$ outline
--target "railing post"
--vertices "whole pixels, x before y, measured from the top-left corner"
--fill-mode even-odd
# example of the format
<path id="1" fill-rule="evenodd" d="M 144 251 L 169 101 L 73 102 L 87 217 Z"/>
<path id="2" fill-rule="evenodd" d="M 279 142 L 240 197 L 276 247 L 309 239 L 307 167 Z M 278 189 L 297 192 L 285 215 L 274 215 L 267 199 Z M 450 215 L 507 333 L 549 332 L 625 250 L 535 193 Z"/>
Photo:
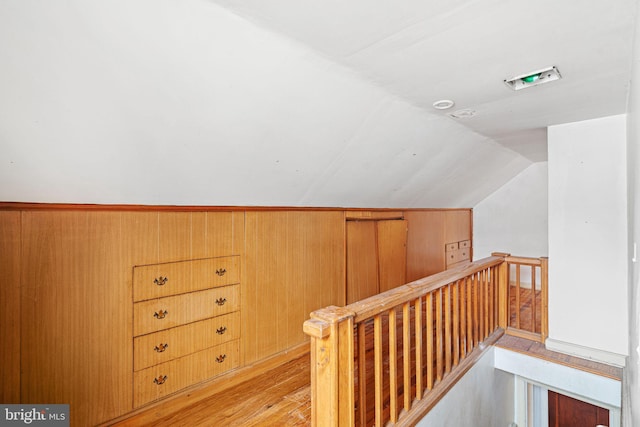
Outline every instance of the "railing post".
<path id="1" fill-rule="evenodd" d="M 311 400 L 312 412 L 311 416 L 312 426 L 321 427 L 329 426 L 334 427 L 349 427 L 354 425 L 354 325 L 353 321 L 355 313 L 340 307 L 331 306 L 311 313 L 311 318 L 304 323 L 303 328 L 304 332 L 311 337 Z"/>
<path id="2" fill-rule="evenodd" d="M 541 308 L 540 306 L 541 314 L 541 325 L 540 338 L 542 343 L 544 343 L 548 334 L 548 257 L 540 257 L 541 267 Z"/>
<path id="3" fill-rule="evenodd" d="M 506 330 L 508 326 L 509 306 L 508 292 L 509 280 L 509 267 L 507 262 L 504 260 L 498 267 L 498 299 L 499 303 L 498 312 L 498 326 L 503 329 Z M 495 252 L 491 254 L 493 256 L 505 258 L 511 255 L 506 253 Z"/>

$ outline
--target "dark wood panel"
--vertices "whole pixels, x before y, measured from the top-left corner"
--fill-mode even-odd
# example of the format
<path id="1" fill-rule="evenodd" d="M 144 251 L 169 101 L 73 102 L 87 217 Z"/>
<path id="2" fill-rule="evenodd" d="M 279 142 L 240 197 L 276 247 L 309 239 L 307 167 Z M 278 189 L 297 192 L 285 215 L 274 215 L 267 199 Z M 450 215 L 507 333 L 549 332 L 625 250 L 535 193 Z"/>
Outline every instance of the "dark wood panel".
<path id="1" fill-rule="evenodd" d="M 608 410 L 574 398 L 551 391 L 548 392 L 549 427 L 594 427 L 598 425 L 609 426 L 609 412 Z"/>

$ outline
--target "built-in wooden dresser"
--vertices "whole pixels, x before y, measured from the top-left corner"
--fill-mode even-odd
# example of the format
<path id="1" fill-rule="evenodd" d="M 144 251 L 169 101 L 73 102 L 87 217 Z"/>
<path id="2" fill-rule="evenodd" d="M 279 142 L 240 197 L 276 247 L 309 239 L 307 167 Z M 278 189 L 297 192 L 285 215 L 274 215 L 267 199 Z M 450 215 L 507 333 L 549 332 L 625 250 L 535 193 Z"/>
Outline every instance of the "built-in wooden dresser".
<path id="1" fill-rule="evenodd" d="M 240 256 L 229 256 L 133 267 L 133 343 L 134 365 L 134 408 L 237 367 L 239 362 L 240 312 Z"/>
<path id="2" fill-rule="evenodd" d="M 463 240 L 465 241 L 454 242 L 445 244 L 445 250 L 446 268 L 449 269 L 471 261 L 471 240 Z"/>

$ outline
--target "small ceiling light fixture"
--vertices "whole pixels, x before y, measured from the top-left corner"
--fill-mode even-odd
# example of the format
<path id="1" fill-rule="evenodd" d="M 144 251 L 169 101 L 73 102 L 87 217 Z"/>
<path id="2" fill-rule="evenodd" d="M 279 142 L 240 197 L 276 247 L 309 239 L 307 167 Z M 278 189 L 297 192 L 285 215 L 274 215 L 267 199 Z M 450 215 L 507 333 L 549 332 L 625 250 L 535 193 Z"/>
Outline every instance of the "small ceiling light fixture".
<path id="1" fill-rule="evenodd" d="M 519 90 L 554 81 L 561 79 L 562 77 L 558 69 L 554 66 L 524 74 L 504 81 L 507 86 L 514 90 Z"/>
<path id="2" fill-rule="evenodd" d="M 457 119 L 463 119 L 470 118 L 476 115 L 476 111 L 471 109 L 462 109 L 449 114 L 450 117 Z"/>
<path id="3" fill-rule="evenodd" d="M 446 100 L 440 100 L 433 103 L 433 107 L 436 109 L 441 110 L 445 110 L 451 108 L 455 105 L 454 101 L 445 99 Z"/>

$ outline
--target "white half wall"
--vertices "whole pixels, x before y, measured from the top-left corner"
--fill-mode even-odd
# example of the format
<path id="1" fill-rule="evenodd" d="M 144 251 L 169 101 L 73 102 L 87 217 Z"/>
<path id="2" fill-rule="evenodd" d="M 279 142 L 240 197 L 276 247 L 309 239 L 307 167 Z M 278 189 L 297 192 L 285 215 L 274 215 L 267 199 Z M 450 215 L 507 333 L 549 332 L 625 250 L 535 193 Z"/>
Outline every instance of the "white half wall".
<path id="1" fill-rule="evenodd" d="M 417 425 L 418 427 L 437 426 L 441 427 L 478 426 L 508 426 L 514 420 L 514 376 L 494 368 L 494 347 L 491 347 L 481 358 Z"/>
<path id="2" fill-rule="evenodd" d="M 628 355 L 627 260 L 626 126 L 626 117 L 622 115 L 550 127 L 548 132 L 549 216 L 549 337 L 551 342 L 560 343 L 566 348 L 572 347 L 576 355 L 597 359 L 597 355 L 606 352 L 616 355 Z M 590 348 L 597 350 L 592 354 Z"/>
<path id="3" fill-rule="evenodd" d="M 473 215 L 474 233 L 473 237 L 474 251 L 474 259 L 481 259 L 496 251 L 510 253 L 514 255 L 535 257 L 548 256 L 548 207 L 547 162 L 540 162 L 531 165 L 492 194 L 473 207 Z"/>

